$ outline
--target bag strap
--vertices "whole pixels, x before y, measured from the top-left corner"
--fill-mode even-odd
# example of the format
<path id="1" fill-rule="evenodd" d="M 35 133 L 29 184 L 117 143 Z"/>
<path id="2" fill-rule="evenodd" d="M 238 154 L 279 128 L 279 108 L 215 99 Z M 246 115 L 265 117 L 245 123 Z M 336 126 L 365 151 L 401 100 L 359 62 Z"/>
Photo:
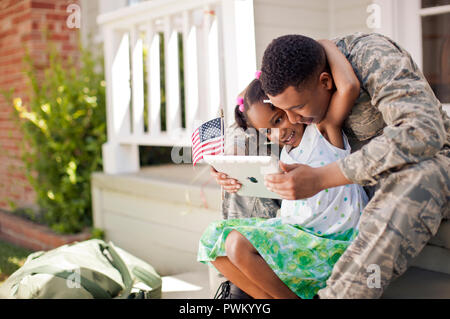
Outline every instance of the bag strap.
<path id="1" fill-rule="evenodd" d="M 23 277 L 30 275 L 39 274 L 47 274 L 52 275 L 66 280 L 75 273 L 73 271 L 69 271 L 52 266 L 48 265 L 39 266 L 29 270 L 23 273 L 21 277 L 12 285 L 13 287 L 17 285 Z M 80 275 L 80 285 L 86 290 L 95 298 L 111 299 L 111 295 L 96 283 Z"/>
<path id="2" fill-rule="evenodd" d="M 122 275 L 123 280 L 125 288 L 121 295 L 117 298 L 122 299 L 131 297 L 131 295 L 135 295 L 137 294 L 130 291 L 138 289 L 138 294 L 142 293 L 146 294 L 146 291 L 138 288 L 134 287 L 135 281 L 131 275 L 129 268 L 115 248 L 114 244 L 110 241 L 107 245 L 102 245 L 104 249 L 107 249 L 110 254 L 111 258 L 111 262 L 115 268 L 119 270 Z M 131 270 L 136 277 L 140 280 L 149 284 L 153 291 L 161 286 L 161 279 L 153 274 L 142 268 L 138 266 L 134 266 Z"/>
<path id="3" fill-rule="evenodd" d="M 110 262 L 121 274 L 124 285 L 124 289 L 122 293 L 116 298 L 123 299 L 127 298 L 130 294 L 134 283 L 130 273 L 129 268 L 117 252 L 114 247 L 113 243 L 110 241 L 109 243 L 104 245 L 99 245 L 104 249 L 108 251 L 111 258 Z"/>

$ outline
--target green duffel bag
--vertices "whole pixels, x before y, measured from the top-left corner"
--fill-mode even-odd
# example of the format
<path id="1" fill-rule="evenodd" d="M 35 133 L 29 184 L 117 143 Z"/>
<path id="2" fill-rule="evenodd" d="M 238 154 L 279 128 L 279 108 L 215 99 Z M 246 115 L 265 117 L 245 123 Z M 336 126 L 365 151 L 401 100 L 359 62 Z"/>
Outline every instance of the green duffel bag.
<path id="1" fill-rule="evenodd" d="M 61 298 L 79 299 L 104 298 L 161 298 L 161 278 L 152 266 L 121 249 L 114 246 L 112 242 L 107 243 L 97 239 L 92 239 L 86 241 L 65 245 L 49 251 L 36 252 L 29 255 L 24 265 L 10 276 L 0 287 L 0 298 L 25 299 L 38 299 Z"/>

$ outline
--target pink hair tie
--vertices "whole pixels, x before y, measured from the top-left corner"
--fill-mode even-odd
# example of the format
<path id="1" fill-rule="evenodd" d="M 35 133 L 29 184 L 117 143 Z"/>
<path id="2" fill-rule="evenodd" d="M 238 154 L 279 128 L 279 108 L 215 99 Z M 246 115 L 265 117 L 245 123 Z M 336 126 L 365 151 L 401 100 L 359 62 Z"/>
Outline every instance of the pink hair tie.
<path id="1" fill-rule="evenodd" d="M 244 102 L 242 97 L 238 97 L 237 99 L 237 103 L 239 106 L 239 110 L 241 113 L 244 112 L 245 108 L 244 106 Z"/>
<path id="2" fill-rule="evenodd" d="M 260 78 L 262 72 L 259 70 L 255 72 L 255 78 L 258 79 Z"/>

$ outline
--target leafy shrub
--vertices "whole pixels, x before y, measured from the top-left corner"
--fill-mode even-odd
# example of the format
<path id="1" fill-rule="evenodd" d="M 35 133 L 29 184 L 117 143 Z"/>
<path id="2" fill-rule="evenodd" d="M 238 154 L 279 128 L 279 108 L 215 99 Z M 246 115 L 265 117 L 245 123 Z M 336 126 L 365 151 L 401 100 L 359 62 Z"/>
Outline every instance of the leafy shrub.
<path id="1" fill-rule="evenodd" d="M 80 57 L 77 63 L 71 60 L 65 61 L 53 46 L 49 45 L 49 63 L 43 70 L 39 70 L 29 55 L 26 57 L 27 75 L 31 88 L 30 105 L 24 105 L 19 97 L 13 98 L 14 114 L 24 135 L 24 142 L 22 146 L 22 158 L 26 168 L 25 173 L 37 196 L 38 212 L 28 208 L 16 208 L 15 212 L 32 220 L 47 224 L 55 231 L 61 233 L 75 233 L 88 226 L 92 226 L 92 212 L 90 178 L 92 172 L 102 170 L 101 146 L 106 142 L 106 117 L 105 84 L 102 57 L 94 57 L 90 51 L 80 47 Z M 140 146 L 140 165 L 171 163 L 171 147 L 158 147 Z M 162 130 L 165 130 L 165 97 L 164 60 L 161 64 L 161 96 L 162 100 L 161 119 Z M 184 106 L 183 82 L 181 83 L 181 99 Z M 180 76 L 183 80 L 182 61 L 180 57 L 181 72 Z M 183 128 L 185 124 L 184 107 L 182 116 Z M 161 43 L 163 57 L 164 43 Z M 145 111 L 145 120 L 148 111 L 146 106 Z M 97 230 L 95 236 L 101 236 Z M 16 205 L 11 202 L 11 207 Z M 144 123 L 147 131 L 147 123 Z"/>
<path id="2" fill-rule="evenodd" d="M 26 73 L 31 86 L 30 105 L 24 106 L 20 98 L 14 98 L 15 114 L 24 135 L 24 143 L 22 147 L 23 160 L 26 166 L 26 175 L 37 195 L 37 202 L 42 212 L 43 221 L 55 231 L 61 233 L 70 233 L 77 232 L 92 224 L 90 176 L 92 172 L 102 170 L 101 146 L 106 142 L 105 85 L 101 58 L 96 58 L 87 50 L 80 47 L 80 57 L 78 63 L 69 59 L 65 62 L 51 44 L 48 54 L 49 62 L 42 72 L 38 71 L 30 56 L 26 57 Z"/>

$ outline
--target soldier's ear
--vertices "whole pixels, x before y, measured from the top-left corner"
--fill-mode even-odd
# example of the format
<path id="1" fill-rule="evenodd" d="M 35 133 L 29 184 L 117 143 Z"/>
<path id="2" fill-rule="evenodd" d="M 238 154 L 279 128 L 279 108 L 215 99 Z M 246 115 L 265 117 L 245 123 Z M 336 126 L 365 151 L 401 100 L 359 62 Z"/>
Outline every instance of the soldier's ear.
<path id="1" fill-rule="evenodd" d="M 331 90 L 333 87 L 333 80 L 331 74 L 327 72 L 322 72 L 319 76 L 319 81 L 321 86 L 327 90 Z"/>

